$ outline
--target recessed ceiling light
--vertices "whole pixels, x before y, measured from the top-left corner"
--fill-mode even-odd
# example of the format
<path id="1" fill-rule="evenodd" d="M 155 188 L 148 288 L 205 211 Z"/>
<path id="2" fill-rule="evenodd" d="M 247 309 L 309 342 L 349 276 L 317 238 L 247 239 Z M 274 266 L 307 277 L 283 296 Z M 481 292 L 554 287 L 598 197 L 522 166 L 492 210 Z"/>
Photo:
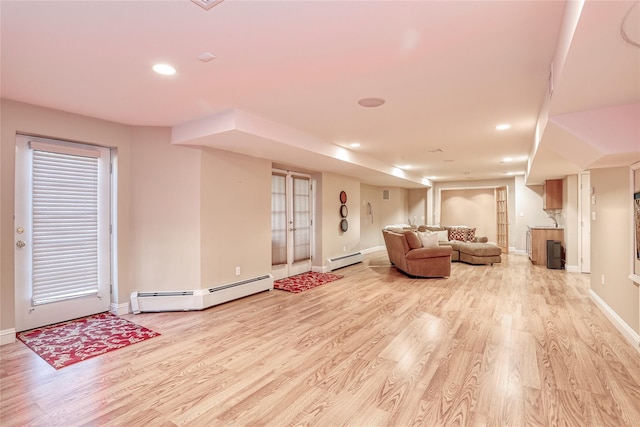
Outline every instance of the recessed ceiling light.
<path id="1" fill-rule="evenodd" d="M 364 107 L 372 108 L 373 107 L 378 107 L 382 105 L 386 102 L 384 99 L 378 98 L 363 98 L 358 101 L 358 104 Z"/>
<path id="2" fill-rule="evenodd" d="M 361 144 L 356 142 L 355 143 L 351 143 L 350 146 L 351 147 L 356 148 L 361 146 Z"/>
<path id="3" fill-rule="evenodd" d="M 175 68 L 167 64 L 156 64 L 153 66 L 153 70 L 157 73 L 164 75 L 172 75 L 176 73 L 176 72 Z"/>
<path id="4" fill-rule="evenodd" d="M 499 130 L 506 130 L 510 128 L 511 126 L 510 124 L 504 123 L 505 124 L 500 124 L 496 126 L 496 129 Z"/>
<path id="5" fill-rule="evenodd" d="M 411 165 L 399 165 L 398 167 L 401 169 L 406 170 L 411 169 Z"/>
<path id="6" fill-rule="evenodd" d="M 513 161 L 513 158 L 509 157 L 504 157 L 506 158 L 503 158 L 502 162 L 509 162 Z"/>

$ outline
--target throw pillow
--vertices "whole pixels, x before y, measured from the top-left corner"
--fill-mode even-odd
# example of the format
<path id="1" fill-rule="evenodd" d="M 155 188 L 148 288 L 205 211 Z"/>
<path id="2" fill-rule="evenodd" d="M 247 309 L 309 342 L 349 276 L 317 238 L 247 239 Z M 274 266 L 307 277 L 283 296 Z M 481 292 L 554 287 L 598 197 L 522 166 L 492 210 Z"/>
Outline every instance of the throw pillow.
<path id="1" fill-rule="evenodd" d="M 408 245 L 410 249 L 418 249 L 422 247 L 422 244 L 415 231 L 406 230 L 403 233 L 407 241 Z"/>
<path id="2" fill-rule="evenodd" d="M 438 233 L 432 232 L 427 232 L 418 232 L 418 236 L 421 242 L 423 247 L 427 248 L 438 247 Z"/>
<path id="3" fill-rule="evenodd" d="M 467 241 L 472 242 L 476 239 L 475 238 L 476 228 L 469 228 L 468 230 L 467 237 Z"/>
<path id="4" fill-rule="evenodd" d="M 442 241 L 445 242 L 449 240 L 448 235 L 448 231 L 446 230 L 441 230 L 436 232 L 437 236 L 438 234 L 438 241 Z"/>
<path id="5" fill-rule="evenodd" d="M 467 241 L 467 229 L 462 227 L 451 227 L 449 230 L 448 236 L 450 241 L 454 240 L 463 242 Z"/>

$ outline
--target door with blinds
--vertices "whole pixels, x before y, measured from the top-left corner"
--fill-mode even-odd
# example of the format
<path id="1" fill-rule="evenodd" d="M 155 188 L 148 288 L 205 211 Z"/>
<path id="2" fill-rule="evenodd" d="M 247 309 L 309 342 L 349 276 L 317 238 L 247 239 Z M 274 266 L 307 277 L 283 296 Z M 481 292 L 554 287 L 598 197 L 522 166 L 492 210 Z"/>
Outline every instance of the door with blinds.
<path id="1" fill-rule="evenodd" d="M 110 304 L 110 198 L 110 152 L 109 148 L 18 135 L 16 142 L 16 200 L 14 230 L 15 242 L 16 312 L 16 330 L 21 331 L 101 312 L 108 311 Z"/>
<path id="2" fill-rule="evenodd" d="M 306 272 L 311 270 L 312 210 L 312 196 L 310 176 L 283 171 L 274 171 L 272 175 L 272 274 L 276 280 Z"/>
<path id="3" fill-rule="evenodd" d="M 501 248 L 502 253 L 508 254 L 508 244 L 509 240 L 508 225 L 509 227 L 508 218 L 508 190 L 506 186 L 502 186 L 495 189 L 496 210 L 497 232 L 497 246 Z"/>

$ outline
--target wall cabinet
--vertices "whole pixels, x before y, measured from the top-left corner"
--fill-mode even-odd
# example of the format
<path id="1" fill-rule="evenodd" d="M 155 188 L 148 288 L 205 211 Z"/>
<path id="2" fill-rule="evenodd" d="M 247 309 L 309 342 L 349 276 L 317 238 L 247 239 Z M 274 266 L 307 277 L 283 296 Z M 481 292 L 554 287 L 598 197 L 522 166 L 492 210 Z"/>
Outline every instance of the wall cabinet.
<path id="1" fill-rule="evenodd" d="M 560 178 L 555 180 L 546 180 L 543 185 L 543 210 L 554 209 L 562 209 L 563 205 L 562 200 L 563 202 L 563 182 Z"/>
<path id="2" fill-rule="evenodd" d="M 527 234 L 527 253 L 533 265 L 546 265 L 547 259 L 547 240 L 553 240 L 560 241 L 562 246 L 564 247 L 563 239 L 564 233 L 564 229 L 560 228 L 538 227 L 529 227 Z"/>

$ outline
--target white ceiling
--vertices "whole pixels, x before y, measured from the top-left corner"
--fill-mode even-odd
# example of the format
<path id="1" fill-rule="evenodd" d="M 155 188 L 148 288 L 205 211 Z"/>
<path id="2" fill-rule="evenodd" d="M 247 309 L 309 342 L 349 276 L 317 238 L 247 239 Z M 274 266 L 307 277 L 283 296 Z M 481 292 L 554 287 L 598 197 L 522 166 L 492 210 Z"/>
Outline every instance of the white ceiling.
<path id="1" fill-rule="evenodd" d="M 275 162 L 312 170 L 325 170 L 357 177 L 367 183 L 415 188 L 431 182 L 423 177 L 439 180 L 475 180 L 508 177 L 507 172 L 525 172 L 529 155 L 535 153 L 526 182 L 533 184 L 591 167 L 627 165 L 640 158 L 640 49 L 625 43 L 618 32 L 623 18 L 634 1 L 585 2 L 560 75 L 555 75 L 548 127 L 536 149 L 534 129 L 548 93 L 549 70 L 561 35 L 565 1 L 449 1 L 252 1 L 226 0 L 207 12 L 188 0 L 156 1 L 1 1 L 1 97 L 131 125 L 173 127 L 174 143 L 200 144 L 268 158 Z M 625 27 L 629 34 L 640 41 L 640 7 L 634 7 Z M 156 62 L 168 62 L 178 70 L 175 76 L 158 76 L 150 68 Z M 387 102 L 379 108 L 363 108 L 356 103 L 363 97 L 383 97 Z M 206 64 L 196 58 L 205 51 L 217 56 Z M 494 126 L 507 121 L 512 129 L 499 133 Z M 575 157 L 575 148 L 589 150 L 589 156 Z M 409 164 L 412 169 L 401 171 L 396 167 Z M 360 148 L 349 148 L 351 142 L 360 142 Z"/>

